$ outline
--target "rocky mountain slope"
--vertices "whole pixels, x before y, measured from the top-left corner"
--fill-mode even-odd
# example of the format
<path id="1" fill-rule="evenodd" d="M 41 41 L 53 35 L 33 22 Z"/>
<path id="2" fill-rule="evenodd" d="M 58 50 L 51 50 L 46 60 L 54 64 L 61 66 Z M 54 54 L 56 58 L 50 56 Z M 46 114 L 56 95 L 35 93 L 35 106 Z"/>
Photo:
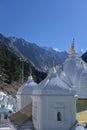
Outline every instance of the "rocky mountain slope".
<path id="1" fill-rule="evenodd" d="M 59 52 L 52 48 L 39 47 L 39 46 L 34 43 L 29 43 L 31 42 L 26 41 L 23 39 L 22 38 L 10 37 L 9 38 L 4 36 L 5 35 L 0 34 L 0 44 L 6 44 L 7 48 L 9 46 L 10 51 L 15 53 L 18 56 L 24 58 L 22 59 L 29 61 L 27 62 L 31 62 L 34 67 L 41 71 L 47 71 L 49 67 L 53 66 L 51 65 L 52 63 L 52 61 L 53 57 L 55 61 L 55 65 L 57 65 L 63 63 L 66 58 L 67 58 L 68 54 L 66 51 L 62 52 Z"/>
<path id="2" fill-rule="evenodd" d="M 63 63 L 66 58 L 67 58 L 68 54 L 68 53 L 64 51 L 65 52 L 58 52 L 51 48 L 44 48 L 40 47 L 33 43 L 30 43 L 24 40 L 25 39 L 20 39 L 12 37 L 9 38 L 9 39 L 13 45 L 17 48 L 22 55 L 27 58 L 27 60 L 31 62 L 38 70 L 47 71 L 50 66 L 51 68 L 52 59 L 54 58 L 56 66 L 58 64 L 59 64 Z"/>
<path id="3" fill-rule="evenodd" d="M 22 65 L 23 63 L 24 71 L 24 81 L 26 81 L 28 76 L 29 76 L 30 70 L 30 69 L 32 70 L 32 74 L 34 78 L 34 79 L 37 83 L 44 79 L 46 76 L 46 74 L 42 72 L 37 71 L 32 65 L 31 63 L 25 61 L 21 61 L 20 59 L 21 58 L 17 56 L 11 49 L 11 47 L 9 47 L 9 42 L 6 38 L 5 41 L 1 42 L 0 43 L 0 90 L 1 90 L 6 93 L 8 94 L 15 95 L 16 93 L 16 92 L 22 83 Z"/>

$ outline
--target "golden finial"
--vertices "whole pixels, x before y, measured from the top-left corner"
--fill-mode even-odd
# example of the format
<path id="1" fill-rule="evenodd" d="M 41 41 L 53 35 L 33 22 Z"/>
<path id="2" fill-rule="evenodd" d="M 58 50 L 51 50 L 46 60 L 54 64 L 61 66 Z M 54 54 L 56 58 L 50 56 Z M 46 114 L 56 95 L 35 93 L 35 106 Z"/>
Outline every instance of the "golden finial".
<path id="1" fill-rule="evenodd" d="M 74 50 L 74 38 L 72 42 L 72 43 L 69 49 L 70 54 L 72 54 L 72 53 Z"/>

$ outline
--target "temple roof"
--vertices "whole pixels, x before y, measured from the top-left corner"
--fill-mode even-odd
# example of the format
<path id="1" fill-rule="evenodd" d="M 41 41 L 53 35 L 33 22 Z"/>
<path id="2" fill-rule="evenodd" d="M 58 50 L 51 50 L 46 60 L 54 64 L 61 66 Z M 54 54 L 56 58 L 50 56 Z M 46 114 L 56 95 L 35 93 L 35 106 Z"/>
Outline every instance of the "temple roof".
<path id="1" fill-rule="evenodd" d="M 75 94 L 72 88 L 72 86 L 64 81 L 62 77 L 61 79 L 57 72 L 55 68 L 54 67 L 48 75 L 47 78 L 44 79 L 36 88 L 33 92 L 33 94 L 46 95 L 74 95 Z M 64 75 L 61 76 L 64 77 Z"/>
<path id="2" fill-rule="evenodd" d="M 17 95 L 20 95 L 31 94 L 33 89 L 34 89 L 35 85 L 36 87 L 37 85 L 36 81 L 35 83 L 32 76 L 29 76 L 27 82 L 24 83 L 19 89 L 17 93 Z"/>

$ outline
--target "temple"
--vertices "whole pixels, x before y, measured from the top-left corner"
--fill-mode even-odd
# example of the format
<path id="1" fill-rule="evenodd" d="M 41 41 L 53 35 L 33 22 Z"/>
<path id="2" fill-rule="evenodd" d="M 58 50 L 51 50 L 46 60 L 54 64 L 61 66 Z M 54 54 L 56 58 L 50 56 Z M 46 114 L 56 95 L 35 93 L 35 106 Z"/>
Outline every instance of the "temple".
<path id="1" fill-rule="evenodd" d="M 74 40 L 70 47 L 70 51 L 69 56 L 61 66 L 56 66 L 51 68 L 49 73 L 48 75 L 43 81 L 38 84 L 34 82 L 33 78 L 31 75 L 28 77 L 28 81 L 21 86 L 18 91 L 16 97 L 17 95 L 17 112 L 9 116 L 10 121 L 12 130 L 24 130 L 22 129 L 27 130 L 29 129 L 34 130 L 87 130 L 87 123 L 87 119 L 85 119 L 85 122 L 83 122 L 79 123 L 76 114 L 83 111 L 83 105 L 85 102 L 87 106 L 87 65 L 79 56 L 75 51 L 74 44 Z M 84 110 L 85 110 L 87 115 L 87 107 L 84 106 Z M 85 118 L 85 117 L 86 116 L 82 117 L 80 118 Z"/>

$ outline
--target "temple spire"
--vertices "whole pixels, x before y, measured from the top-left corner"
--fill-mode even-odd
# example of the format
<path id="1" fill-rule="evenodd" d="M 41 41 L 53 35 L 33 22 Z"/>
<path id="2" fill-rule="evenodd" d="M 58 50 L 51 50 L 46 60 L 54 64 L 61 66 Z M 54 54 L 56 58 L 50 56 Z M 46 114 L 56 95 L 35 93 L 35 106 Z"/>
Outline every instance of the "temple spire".
<path id="1" fill-rule="evenodd" d="M 53 73 L 56 73 L 55 64 L 54 58 L 53 56 L 52 63 L 52 69 Z"/>
<path id="2" fill-rule="evenodd" d="M 28 77 L 28 81 L 32 81 L 33 80 L 32 73 L 32 68 L 30 67 L 29 71 L 30 75 Z"/>
<path id="3" fill-rule="evenodd" d="M 71 55 L 74 50 L 74 38 L 69 49 L 69 52 Z"/>
<path id="4" fill-rule="evenodd" d="M 30 66 L 30 77 L 32 74 L 32 70 Z"/>

